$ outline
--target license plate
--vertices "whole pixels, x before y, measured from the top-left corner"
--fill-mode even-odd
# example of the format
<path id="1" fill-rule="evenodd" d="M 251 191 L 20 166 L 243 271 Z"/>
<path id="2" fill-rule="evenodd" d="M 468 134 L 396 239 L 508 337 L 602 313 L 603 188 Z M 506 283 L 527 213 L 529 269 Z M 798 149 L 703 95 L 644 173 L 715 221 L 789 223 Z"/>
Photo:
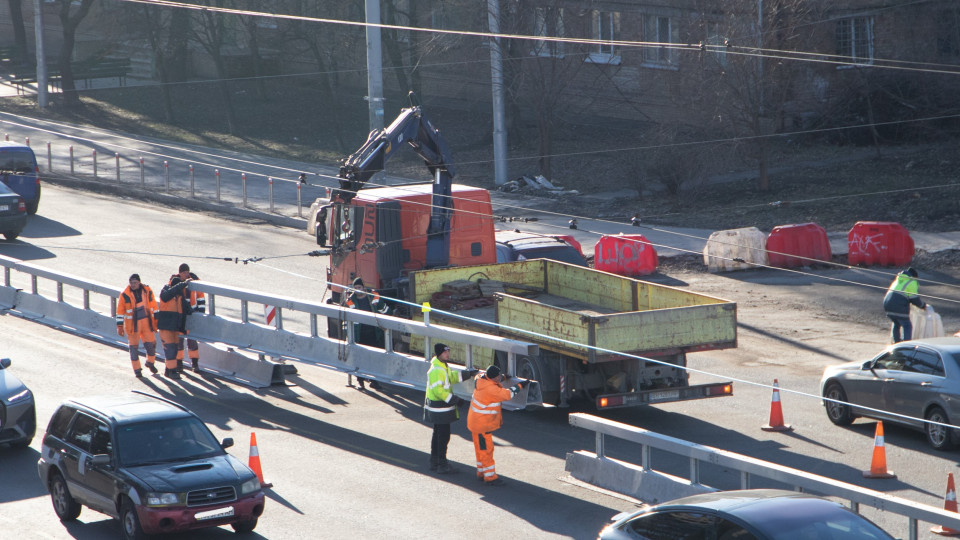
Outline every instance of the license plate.
<path id="1" fill-rule="evenodd" d="M 0 205 L 0 211 L 9 211 L 10 208 L 9 205 Z"/>
<path id="2" fill-rule="evenodd" d="M 234 509 L 232 506 L 226 508 L 216 509 L 195 514 L 195 518 L 199 521 L 234 516 Z"/>
<path id="3" fill-rule="evenodd" d="M 667 391 L 663 391 L 653 392 L 649 394 L 650 398 L 650 401 L 659 401 L 670 400 L 679 398 L 679 390 L 671 390 Z"/>

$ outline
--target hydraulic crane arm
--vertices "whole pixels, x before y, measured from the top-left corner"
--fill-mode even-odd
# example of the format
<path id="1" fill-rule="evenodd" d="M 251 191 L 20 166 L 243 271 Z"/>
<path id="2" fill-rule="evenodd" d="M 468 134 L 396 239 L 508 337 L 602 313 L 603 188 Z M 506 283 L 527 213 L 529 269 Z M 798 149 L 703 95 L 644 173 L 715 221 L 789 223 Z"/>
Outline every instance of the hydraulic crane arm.
<path id="1" fill-rule="evenodd" d="M 402 109 L 398 117 L 386 128 L 372 131 L 363 146 L 344 160 L 339 172 L 339 188 L 332 196 L 348 204 L 373 176 L 384 169 L 385 162 L 406 142 L 423 160 L 433 176 L 433 191 L 431 215 L 427 233 L 427 268 L 445 266 L 449 260 L 450 215 L 453 204 L 451 197 L 452 182 L 455 174 L 451 163 L 450 152 L 440 133 L 425 116 L 419 104 L 415 103 L 415 95 L 410 91 L 411 107 Z"/>

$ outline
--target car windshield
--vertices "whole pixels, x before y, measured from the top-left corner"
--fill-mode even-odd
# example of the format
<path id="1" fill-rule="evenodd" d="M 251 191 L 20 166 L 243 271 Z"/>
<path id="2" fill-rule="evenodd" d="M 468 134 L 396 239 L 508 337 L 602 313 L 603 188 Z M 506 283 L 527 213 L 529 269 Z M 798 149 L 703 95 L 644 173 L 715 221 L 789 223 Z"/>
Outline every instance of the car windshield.
<path id="1" fill-rule="evenodd" d="M 7 150 L 0 150 L 0 171 L 11 173 L 29 173 L 34 171 L 34 157 L 32 153 L 26 150 L 12 149 Z"/>
<path id="2" fill-rule="evenodd" d="M 198 419 L 194 417 L 180 418 L 124 425 L 118 429 L 117 438 L 120 462 L 125 466 L 132 466 L 203 458 L 224 454 L 223 449 L 208 428 Z"/>

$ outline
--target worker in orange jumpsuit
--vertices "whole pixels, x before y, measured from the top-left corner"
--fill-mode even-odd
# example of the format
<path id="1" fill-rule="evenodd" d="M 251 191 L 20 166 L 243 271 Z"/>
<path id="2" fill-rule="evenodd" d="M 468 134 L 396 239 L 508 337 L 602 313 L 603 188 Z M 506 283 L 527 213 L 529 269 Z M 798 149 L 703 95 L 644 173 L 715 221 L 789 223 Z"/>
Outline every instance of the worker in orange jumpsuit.
<path id="1" fill-rule="evenodd" d="M 187 297 L 191 307 L 191 313 L 205 313 L 205 297 L 204 293 L 199 291 L 189 290 Z M 199 349 L 197 340 L 186 337 L 186 348 L 192 364 L 192 368 L 194 372 L 199 372 Z M 181 281 L 185 281 L 188 279 L 195 281 L 199 279 L 197 275 L 191 272 L 188 264 L 184 263 L 178 267 L 178 275 Z M 178 370 L 181 374 L 183 370 L 184 348 L 182 340 L 178 342 L 177 359 Z"/>
<path id="2" fill-rule="evenodd" d="M 467 426 L 471 432 L 474 445 L 477 463 L 477 479 L 485 482 L 485 485 L 501 485 L 505 482 L 496 474 L 493 456 L 494 448 L 492 432 L 502 427 L 502 413 L 501 402 L 511 400 L 522 387 L 522 382 L 509 388 L 502 387 L 503 376 L 499 367 L 491 364 L 486 372 L 478 377 L 468 413 Z"/>
<path id="3" fill-rule="evenodd" d="M 192 279 L 181 280 L 178 274 L 174 274 L 160 292 L 160 299 L 157 317 L 157 324 L 164 349 L 165 363 L 165 376 L 172 379 L 181 379 L 178 369 L 177 354 L 178 348 L 182 347 L 182 336 L 187 333 L 186 328 L 186 317 L 192 312 L 188 297 L 189 291 L 188 286 Z"/>
<path id="4" fill-rule="evenodd" d="M 149 286 L 141 283 L 139 274 L 132 274 L 129 278 L 129 285 L 120 295 L 117 302 L 116 314 L 117 332 L 119 336 L 126 336 L 128 340 L 130 357 L 136 378 L 142 377 L 142 371 L 139 356 L 139 348 L 142 341 L 146 354 L 146 367 L 155 375 L 158 371 L 155 365 L 156 341 L 155 334 L 157 330 L 156 315 L 158 308 L 154 295 Z"/>

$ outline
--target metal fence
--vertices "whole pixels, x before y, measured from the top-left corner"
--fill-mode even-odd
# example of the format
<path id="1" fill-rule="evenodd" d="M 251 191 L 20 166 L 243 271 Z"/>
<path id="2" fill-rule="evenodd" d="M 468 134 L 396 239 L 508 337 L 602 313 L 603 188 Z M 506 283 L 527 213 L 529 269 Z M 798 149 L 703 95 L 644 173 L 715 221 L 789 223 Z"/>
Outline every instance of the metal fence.
<path id="1" fill-rule="evenodd" d="M 862 505 L 904 516 L 908 523 L 909 539 L 918 539 L 918 524 L 922 521 L 960 530 L 960 514 L 929 506 L 895 496 L 746 456 L 682 440 L 636 427 L 582 413 L 574 413 L 569 416 L 570 425 L 595 432 L 596 440 L 595 453 L 581 451 L 567 455 L 567 469 L 574 478 L 611 490 L 636 496 L 644 500 L 669 499 L 672 495 L 636 493 L 634 488 L 645 483 L 639 479 L 647 475 L 657 479 L 649 485 L 662 489 L 663 482 L 672 481 L 691 493 L 717 490 L 701 483 L 702 468 L 707 465 L 740 474 L 740 489 L 750 489 L 755 478 L 763 478 L 790 486 L 795 490 L 830 496 L 848 501 L 852 510 L 859 512 Z M 612 437 L 640 445 L 640 464 L 630 464 L 611 459 L 606 454 L 606 437 Z M 689 472 L 686 479 L 674 477 L 656 468 L 652 454 L 653 449 L 689 460 Z"/>

